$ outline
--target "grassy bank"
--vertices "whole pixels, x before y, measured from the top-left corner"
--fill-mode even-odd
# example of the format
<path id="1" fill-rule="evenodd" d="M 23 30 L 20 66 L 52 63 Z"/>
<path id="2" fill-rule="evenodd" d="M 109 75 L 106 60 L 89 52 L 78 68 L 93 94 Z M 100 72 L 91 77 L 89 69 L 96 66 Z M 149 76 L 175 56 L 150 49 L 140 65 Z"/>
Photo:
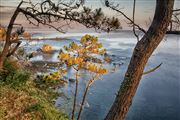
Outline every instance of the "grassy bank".
<path id="1" fill-rule="evenodd" d="M 68 117 L 59 110 L 55 108 L 52 101 L 54 100 L 57 95 L 52 89 L 40 89 L 34 81 L 29 72 L 26 71 L 21 69 L 17 64 L 17 63 L 9 61 L 6 61 L 5 67 L 5 71 L 1 71 L 0 74 L 0 120 L 68 120 Z"/>

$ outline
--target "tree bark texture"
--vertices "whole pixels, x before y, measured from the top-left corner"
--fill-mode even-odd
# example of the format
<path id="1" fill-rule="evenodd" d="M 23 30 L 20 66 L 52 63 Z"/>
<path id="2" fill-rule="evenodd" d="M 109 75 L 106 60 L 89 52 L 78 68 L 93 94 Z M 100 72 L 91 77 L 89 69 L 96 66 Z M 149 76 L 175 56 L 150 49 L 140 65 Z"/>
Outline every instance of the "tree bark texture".
<path id="1" fill-rule="evenodd" d="M 145 66 L 153 52 L 155 50 L 162 40 L 167 30 L 169 23 L 171 19 L 174 2 L 174 0 L 156 0 L 156 8 L 155 13 L 152 24 L 151 25 L 147 32 L 140 41 L 139 40 L 136 46 L 135 45 L 134 51 L 132 56 L 127 70 L 123 81 L 121 84 L 120 88 L 113 104 L 110 110 L 105 118 L 105 120 L 121 120 L 125 119 L 125 116 L 128 111 L 130 106 L 131 106 L 132 101 L 137 89 L 143 73 Z"/>

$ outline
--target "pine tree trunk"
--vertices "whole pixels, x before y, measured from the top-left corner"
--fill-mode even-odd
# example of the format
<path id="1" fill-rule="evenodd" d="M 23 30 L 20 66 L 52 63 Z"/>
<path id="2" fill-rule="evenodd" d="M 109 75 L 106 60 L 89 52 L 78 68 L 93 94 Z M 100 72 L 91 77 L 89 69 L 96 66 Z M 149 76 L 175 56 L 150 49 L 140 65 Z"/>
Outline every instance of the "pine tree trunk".
<path id="1" fill-rule="evenodd" d="M 144 69 L 149 58 L 160 43 L 162 40 L 167 30 L 167 28 L 171 19 L 173 6 L 174 4 L 174 0 L 156 0 L 156 8 L 154 18 L 152 23 L 149 29 L 145 35 L 143 37 L 137 44 L 135 48 L 129 65 L 123 81 L 120 87 L 120 89 L 110 110 L 105 119 L 106 120 L 121 120 L 125 119 L 125 116 L 128 111 L 130 106 L 131 106 L 132 101 L 137 89 L 143 73 Z"/>

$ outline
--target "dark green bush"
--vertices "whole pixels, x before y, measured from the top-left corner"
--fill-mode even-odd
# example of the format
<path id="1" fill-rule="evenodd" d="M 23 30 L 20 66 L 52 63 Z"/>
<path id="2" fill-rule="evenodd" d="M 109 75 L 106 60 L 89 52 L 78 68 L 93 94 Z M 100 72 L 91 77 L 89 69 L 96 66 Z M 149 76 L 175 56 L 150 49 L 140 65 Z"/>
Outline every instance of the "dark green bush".
<path id="1" fill-rule="evenodd" d="M 21 87 L 21 86 L 25 85 L 27 81 L 30 77 L 30 74 L 26 71 L 21 70 L 17 68 L 7 60 L 6 59 L 4 66 L 4 71 L 0 72 L 0 78 L 1 84 L 8 85 L 9 85 L 13 88 Z"/>
<path id="2" fill-rule="evenodd" d="M 40 111 L 43 109 L 43 108 L 40 103 L 36 103 L 34 104 L 33 104 L 27 108 L 26 107 L 26 112 Z"/>

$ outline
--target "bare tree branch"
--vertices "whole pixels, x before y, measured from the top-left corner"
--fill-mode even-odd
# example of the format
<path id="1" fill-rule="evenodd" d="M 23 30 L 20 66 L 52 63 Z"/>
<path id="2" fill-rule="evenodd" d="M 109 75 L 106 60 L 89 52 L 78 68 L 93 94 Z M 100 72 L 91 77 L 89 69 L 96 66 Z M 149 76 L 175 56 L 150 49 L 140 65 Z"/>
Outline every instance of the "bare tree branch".
<path id="1" fill-rule="evenodd" d="M 8 57 L 14 54 L 16 50 L 17 50 L 21 43 L 21 41 L 16 41 L 17 44 L 16 45 L 8 54 L 7 57 Z M 15 42 L 14 41 L 14 43 L 15 43 Z"/>
<path id="2" fill-rule="evenodd" d="M 163 64 L 161 62 L 159 65 L 154 68 L 143 73 L 143 75 L 146 75 L 153 72 L 159 68 L 161 68 L 159 67 Z"/>
<path id="3" fill-rule="evenodd" d="M 180 9 L 177 9 L 173 10 L 173 12 L 172 17 L 170 22 L 169 31 L 166 32 L 168 33 L 172 33 L 176 34 L 177 32 L 177 35 L 180 31 L 180 18 L 179 20 L 180 16 L 179 18 L 180 14 Z"/>
<path id="4" fill-rule="evenodd" d="M 175 12 L 180 11 L 180 9 L 177 9 L 173 10 L 173 12 Z"/>
<path id="5" fill-rule="evenodd" d="M 76 84 L 74 97 L 73 106 L 71 119 L 74 120 L 74 116 L 76 109 L 76 104 L 78 91 L 78 81 L 79 83 L 78 78 L 78 71 L 73 65 L 73 67 L 76 71 Z"/>
<path id="6" fill-rule="evenodd" d="M 93 10 L 87 7 L 81 6 L 81 1 L 79 0 L 69 0 L 66 4 L 65 1 L 61 1 L 61 0 L 56 4 L 50 0 L 44 0 L 43 2 L 34 4 L 29 0 L 29 2 L 21 1 L 19 5 L 17 7 L 11 19 L 7 29 L 6 36 L 6 41 L 3 50 L 0 55 L 0 69 L 4 68 L 3 67 L 3 64 L 6 57 L 9 56 L 9 52 L 10 48 L 13 43 L 11 43 L 12 38 L 11 37 L 12 30 L 16 19 L 19 14 L 20 13 L 24 14 L 29 23 L 34 25 L 36 26 L 43 25 L 48 26 L 55 29 L 56 30 L 63 33 L 67 31 L 64 30 L 67 29 L 66 25 L 70 26 L 71 21 L 79 23 L 87 27 L 88 28 L 93 28 L 97 31 L 98 30 L 108 31 L 107 32 L 121 28 L 121 25 L 118 19 L 114 17 L 110 18 L 106 17 L 103 12 L 101 8 Z M 16 47 L 10 53 L 14 53 L 15 50 L 17 50 Z M 26 4 L 25 8 L 22 7 L 22 4 Z M 80 5 L 83 10 L 79 11 Z M 18 48 L 19 44 L 17 44 Z M 17 39 L 19 38 L 14 38 Z"/>
<path id="7" fill-rule="evenodd" d="M 119 9 L 118 10 L 118 5 L 116 5 L 116 6 L 111 3 L 111 5 L 108 0 L 105 0 L 105 4 L 107 8 L 108 7 L 117 12 L 124 16 L 130 23 L 131 24 L 138 28 L 138 29 L 144 33 L 146 33 L 146 31 L 138 25 L 135 23 L 134 22 L 134 21 L 129 18 L 126 14 Z"/>
<path id="8" fill-rule="evenodd" d="M 97 9 L 96 8 L 93 12 L 90 8 L 81 6 L 83 9 L 82 11 L 78 11 L 80 6 L 81 5 L 77 3 L 75 4 L 72 3 L 68 4 L 61 2 L 60 2 L 56 5 L 50 0 L 45 0 L 44 2 L 33 5 L 31 1 L 26 9 L 20 8 L 20 12 L 24 14 L 31 25 L 32 24 L 36 26 L 39 26 L 39 24 L 45 25 L 53 28 L 60 32 L 65 32 L 64 29 L 66 26 L 66 25 L 70 26 L 70 22 L 67 24 L 67 22 L 65 21 L 72 21 L 82 24 L 88 28 L 93 28 L 96 30 L 101 30 L 109 32 L 110 31 L 121 28 L 121 25 L 118 19 L 114 17 L 113 18 L 109 18 L 105 16 L 104 15 L 101 8 Z M 62 27 L 57 27 L 57 25 L 53 25 L 53 23 L 56 24 L 60 23 L 58 22 L 63 22 L 60 24 L 65 24 L 60 26 Z"/>
<path id="9" fill-rule="evenodd" d="M 135 10 L 136 0 L 134 0 L 133 7 L 133 23 L 135 23 Z M 135 24 L 133 24 L 133 32 L 137 39 L 137 41 L 139 41 L 139 37 L 136 33 L 135 28 Z"/>

